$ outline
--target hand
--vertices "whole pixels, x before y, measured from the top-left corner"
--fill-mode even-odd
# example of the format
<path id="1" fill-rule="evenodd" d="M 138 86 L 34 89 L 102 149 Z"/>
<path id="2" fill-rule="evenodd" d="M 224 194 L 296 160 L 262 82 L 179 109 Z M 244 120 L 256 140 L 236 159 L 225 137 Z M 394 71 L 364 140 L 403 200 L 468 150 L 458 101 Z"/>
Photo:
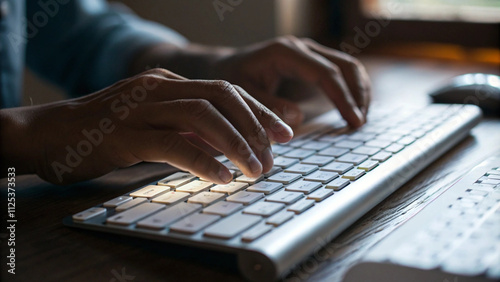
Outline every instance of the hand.
<path id="1" fill-rule="evenodd" d="M 25 167 L 25 172 L 35 172 L 42 178 L 53 183 L 64 184 L 98 177 L 115 169 L 132 165 L 142 161 L 165 162 L 216 183 L 228 183 L 232 177 L 228 169 L 203 150 L 189 142 L 186 136 L 194 134 L 225 155 L 239 167 L 245 175 L 254 177 L 270 170 L 274 162 L 269 141 L 286 142 L 292 138 L 293 131 L 273 113 L 253 98 L 241 88 L 224 81 L 188 80 L 163 69 L 154 69 L 126 79 L 96 93 L 80 98 L 43 105 L 2 110 L 0 115 L 2 123 L 2 156 Z"/>
<path id="2" fill-rule="evenodd" d="M 294 37 L 282 37 L 277 39 L 238 49 L 232 52 L 227 52 L 214 63 L 216 77 L 220 77 L 240 86 L 270 109 L 274 111 L 290 125 L 297 126 L 302 120 L 302 115 L 298 107 L 292 102 L 275 96 L 277 88 L 284 79 L 297 79 L 320 87 L 337 107 L 344 118 L 352 127 L 359 127 L 365 122 L 370 100 L 370 84 L 368 76 L 362 64 L 356 59 L 345 53 L 328 48 L 317 43 L 310 39 L 298 39 Z"/>

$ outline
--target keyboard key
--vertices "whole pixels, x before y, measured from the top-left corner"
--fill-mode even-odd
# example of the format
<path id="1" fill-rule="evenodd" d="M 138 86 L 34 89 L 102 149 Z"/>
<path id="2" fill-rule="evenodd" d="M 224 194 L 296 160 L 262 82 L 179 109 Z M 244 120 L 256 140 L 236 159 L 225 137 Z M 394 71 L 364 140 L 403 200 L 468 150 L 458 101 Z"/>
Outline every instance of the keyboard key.
<path id="1" fill-rule="evenodd" d="M 247 191 L 254 192 L 260 192 L 266 194 L 270 194 L 275 192 L 280 189 L 284 185 L 281 183 L 263 181 L 251 186 L 247 189 Z"/>
<path id="2" fill-rule="evenodd" d="M 301 146 L 310 141 L 312 140 L 308 138 L 304 138 L 306 139 L 295 139 L 287 143 L 288 146 L 294 147 L 296 148 Z"/>
<path id="3" fill-rule="evenodd" d="M 288 204 L 294 203 L 298 200 L 303 197 L 303 194 L 301 193 L 285 191 L 280 191 L 266 198 L 266 201 L 273 202 Z"/>
<path id="4" fill-rule="evenodd" d="M 170 205 L 185 201 L 186 200 L 191 196 L 191 194 L 183 192 L 172 191 L 161 195 L 160 196 L 153 199 L 152 198 L 152 202 L 166 204 Z"/>
<path id="5" fill-rule="evenodd" d="M 352 164 L 337 162 L 333 162 L 322 168 L 321 169 L 321 170 L 328 171 L 337 172 L 338 174 L 342 174 L 354 167 Z"/>
<path id="6" fill-rule="evenodd" d="M 266 234 L 272 230 L 272 227 L 268 225 L 264 224 L 258 224 L 257 226 L 253 227 L 244 233 L 242 235 L 241 240 L 247 242 L 251 242 L 257 239 Z"/>
<path id="7" fill-rule="evenodd" d="M 388 152 L 380 152 L 375 155 L 371 157 L 371 159 L 376 161 L 383 162 L 385 161 L 392 156 L 392 154 Z"/>
<path id="8" fill-rule="evenodd" d="M 198 204 L 193 204 L 181 202 L 166 209 L 150 216 L 138 222 L 137 226 L 142 228 L 159 229 L 163 229 L 168 225 L 178 220 L 199 210 L 203 207 Z"/>
<path id="9" fill-rule="evenodd" d="M 358 169 L 363 169 L 361 170 L 369 171 L 378 166 L 378 161 L 368 160 L 358 165 Z"/>
<path id="10" fill-rule="evenodd" d="M 371 140 L 365 143 L 365 146 L 372 147 L 380 148 L 382 149 L 387 147 L 393 143 L 391 141 L 375 139 L 376 140 Z"/>
<path id="11" fill-rule="evenodd" d="M 302 149 L 316 150 L 317 151 L 324 149 L 330 146 L 332 144 L 328 142 L 313 141 L 311 141 L 301 146 Z"/>
<path id="12" fill-rule="evenodd" d="M 282 168 L 277 166 L 273 166 L 270 171 L 264 174 L 265 177 L 269 177 L 283 170 L 282 169 Z"/>
<path id="13" fill-rule="evenodd" d="M 419 129 L 420 130 L 416 130 L 412 131 L 410 135 L 416 138 L 422 138 L 427 132 L 427 131 Z"/>
<path id="14" fill-rule="evenodd" d="M 348 179 L 352 181 L 353 181 L 359 178 L 365 174 L 366 173 L 365 170 L 357 169 L 353 169 L 349 171 L 342 175 L 342 178 Z"/>
<path id="15" fill-rule="evenodd" d="M 333 192 L 331 189 L 327 189 L 321 188 L 312 193 L 307 196 L 307 199 L 309 199 L 319 202 L 325 199 L 333 194 Z"/>
<path id="16" fill-rule="evenodd" d="M 281 203 L 277 203 L 267 202 L 263 201 L 265 202 L 259 202 L 252 205 L 248 207 L 243 210 L 243 213 L 250 214 L 258 215 L 266 217 L 268 217 L 274 214 L 279 211 L 285 207 L 285 205 Z"/>
<path id="17" fill-rule="evenodd" d="M 301 164 L 296 164 L 284 170 L 285 172 L 294 173 L 301 173 L 299 174 L 305 175 L 309 174 L 317 170 L 318 168 L 319 167 L 315 165 Z"/>
<path id="18" fill-rule="evenodd" d="M 264 177 L 264 175 L 260 175 L 257 177 L 248 177 L 244 175 L 242 175 L 235 179 L 236 182 L 242 182 L 250 184 L 253 184 L 263 179 Z"/>
<path id="19" fill-rule="evenodd" d="M 200 193 L 195 195 L 188 199 L 188 203 L 201 204 L 205 207 L 217 201 L 224 199 L 225 195 L 221 193 L 207 192 L 202 192 Z"/>
<path id="20" fill-rule="evenodd" d="M 104 203 L 103 204 L 104 207 L 116 207 L 127 202 L 131 201 L 134 198 L 127 196 L 121 196 L 117 197 Z"/>
<path id="21" fill-rule="evenodd" d="M 282 184 L 287 184 L 292 182 L 300 178 L 303 175 L 299 174 L 283 172 L 280 172 L 268 178 L 268 181 L 277 182 L 284 183 Z"/>
<path id="22" fill-rule="evenodd" d="M 330 182 L 332 180 L 338 177 L 340 175 L 339 174 L 335 172 L 323 171 L 319 171 L 305 177 L 304 180 L 310 181 L 314 181 L 324 183 Z"/>
<path id="23" fill-rule="evenodd" d="M 212 185 L 213 187 L 213 184 L 214 183 L 196 180 L 191 182 L 176 189 L 176 191 L 181 192 L 186 192 L 191 194 L 195 194 L 204 191 L 208 190 Z"/>
<path id="24" fill-rule="evenodd" d="M 168 186 L 172 188 L 175 188 L 185 184 L 195 179 L 197 177 L 189 173 L 183 172 L 177 172 L 160 180 L 157 184 L 158 185 Z"/>
<path id="25" fill-rule="evenodd" d="M 239 167 L 234 164 L 234 163 L 230 161 L 225 161 L 227 162 L 221 163 L 225 166 L 230 170 L 239 171 L 240 171 Z"/>
<path id="26" fill-rule="evenodd" d="M 391 145 L 384 149 L 384 150 L 392 153 L 396 153 L 400 151 L 404 148 L 404 146 L 399 144 L 393 144 Z"/>
<path id="27" fill-rule="evenodd" d="M 166 192 L 170 191 L 170 187 L 164 186 L 153 185 L 149 185 L 145 187 L 134 192 L 130 193 L 130 196 L 134 197 L 151 198 Z"/>
<path id="28" fill-rule="evenodd" d="M 349 149 L 341 148 L 330 147 L 320 151 L 319 153 L 318 151 L 318 155 L 321 155 L 335 157 L 339 157 L 349 152 Z"/>
<path id="29" fill-rule="evenodd" d="M 299 160 L 291 158 L 287 158 L 283 157 L 279 156 L 281 157 L 276 157 L 274 160 L 274 166 L 277 166 L 282 168 L 283 169 L 287 168 L 288 167 L 299 162 Z"/>
<path id="30" fill-rule="evenodd" d="M 107 218 L 106 222 L 112 224 L 125 225 L 129 225 L 156 212 L 160 210 L 165 208 L 165 205 L 154 203 L 145 203 L 120 213 L 116 214 L 108 218 Z"/>
<path id="31" fill-rule="evenodd" d="M 280 213 L 279 213 L 271 217 L 266 220 L 266 223 L 269 224 L 276 226 L 278 226 L 286 222 L 292 218 L 293 218 L 294 213 L 292 212 L 285 211 Z"/>
<path id="32" fill-rule="evenodd" d="M 383 140 L 391 142 L 395 142 L 401 139 L 403 136 L 402 134 L 390 133 L 383 133 L 385 134 L 381 134 L 376 137 L 376 140 Z"/>
<path id="33" fill-rule="evenodd" d="M 216 221 L 221 217 L 217 215 L 206 214 L 200 213 L 196 213 L 183 218 L 170 226 L 170 230 L 172 231 L 184 233 L 193 234 L 197 232 Z"/>
<path id="34" fill-rule="evenodd" d="M 341 162 L 350 163 L 356 165 L 361 163 L 368 159 L 368 156 L 364 155 L 363 155 L 348 153 L 338 158 L 336 161 Z"/>
<path id="35" fill-rule="evenodd" d="M 354 141 L 346 140 L 342 140 L 342 141 L 335 143 L 334 146 L 338 148 L 354 149 L 364 144 L 362 143 L 364 142 Z"/>
<path id="36" fill-rule="evenodd" d="M 345 135 L 325 135 L 321 137 L 317 140 L 324 142 L 332 143 L 339 142 L 342 140 L 346 139 L 348 137 Z"/>
<path id="37" fill-rule="evenodd" d="M 301 192 L 307 194 L 308 194 L 317 189 L 321 187 L 321 183 L 309 181 L 300 180 L 291 184 L 285 188 L 286 191 Z"/>
<path id="38" fill-rule="evenodd" d="M 306 164 L 316 165 L 319 166 L 323 166 L 333 161 L 334 159 L 333 157 L 325 156 L 321 156 L 315 155 L 310 157 L 309 157 L 301 161 L 301 163 Z"/>
<path id="39" fill-rule="evenodd" d="M 367 155 L 370 156 L 374 155 L 380 151 L 381 150 L 380 148 L 372 147 L 361 146 L 353 150 L 352 153 L 357 154 Z"/>
<path id="40" fill-rule="evenodd" d="M 296 213 L 294 214 L 299 214 L 305 211 L 313 206 L 315 202 L 314 200 L 303 199 L 293 204 L 287 208 L 287 210 Z"/>
<path id="41" fill-rule="evenodd" d="M 147 202 L 147 199 L 145 198 L 136 198 L 134 199 L 116 207 L 116 211 L 120 212 L 131 208 L 143 203 Z"/>
<path id="42" fill-rule="evenodd" d="M 203 213 L 215 214 L 218 215 L 223 216 L 227 216 L 239 210 L 243 207 L 243 205 L 239 203 L 234 203 L 226 201 L 220 201 L 216 203 L 207 207 L 207 208 L 203 209 Z"/>
<path id="43" fill-rule="evenodd" d="M 263 193 L 250 192 L 244 191 L 240 191 L 235 194 L 231 195 L 226 198 L 226 201 L 240 203 L 246 205 L 250 204 L 264 197 Z"/>
<path id="44" fill-rule="evenodd" d="M 409 145 L 413 143 L 416 139 L 415 137 L 410 136 L 406 136 L 397 141 L 398 144 L 407 145 Z"/>
<path id="45" fill-rule="evenodd" d="M 370 133 L 360 132 L 356 132 L 347 137 L 348 139 L 356 141 L 360 141 L 365 142 L 371 140 L 375 138 L 376 134 Z"/>
<path id="46" fill-rule="evenodd" d="M 95 217 L 100 215 L 104 215 L 106 214 L 106 210 L 105 208 L 97 207 L 93 207 L 73 215 L 72 218 L 76 221 L 84 221 Z"/>
<path id="47" fill-rule="evenodd" d="M 299 159 L 303 159 L 315 154 L 315 151 L 313 150 L 300 149 L 296 149 L 294 150 L 289 152 L 285 154 L 282 155 L 285 157 Z"/>
<path id="48" fill-rule="evenodd" d="M 275 144 L 271 145 L 271 146 L 273 154 L 280 155 L 281 155 L 290 151 L 294 149 L 293 147 L 290 147 L 282 145 L 276 144 Z"/>
<path id="49" fill-rule="evenodd" d="M 204 236 L 214 237 L 224 239 L 229 239 L 237 235 L 247 229 L 253 226 L 261 221 L 261 217 L 257 216 L 242 214 L 235 214 L 235 215 L 225 218 L 209 227 L 204 231 Z"/>
<path id="50" fill-rule="evenodd" d="M 342 189 L 346 186 L 350 184 L 350 181 L 347 179 L 342 178 L 338 178 L 328 183 L 325 187 L 331 189 L 335 189 L 333 190 L 338 191 Z"/>
<path id="51" fill-rule="evenodd" d="M 221 185 L 217 185 L 211 188 L 210 190 L 211 192 L 224 193 L 230 195 L 242 190 L 249 186 L 249 184 L 248 183 L 238 182 L 232 182 L 230 183 Z"/>

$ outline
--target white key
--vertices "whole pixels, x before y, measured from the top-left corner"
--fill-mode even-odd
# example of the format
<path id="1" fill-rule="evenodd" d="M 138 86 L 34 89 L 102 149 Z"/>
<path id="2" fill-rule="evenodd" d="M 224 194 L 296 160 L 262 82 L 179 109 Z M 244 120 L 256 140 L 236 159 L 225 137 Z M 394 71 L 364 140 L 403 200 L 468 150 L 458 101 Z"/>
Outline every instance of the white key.
<path id="1" fill-rule="evenodd" d="M 310 164 L 319 166 L 323 166 L 333 161 L 334 159 L 333 157 L 325 156 L 321 156 L 315 155 L 310 157 L 309 157 L 301 161 L 301 163 L 306 164 Z"/>
<path id="2" fill-rule="evenodd" d="M 356 132 L 347 137 L 348 139 L 356 141 L 360 141 L 365 142 L 371 140 L 375 138 L 376 134 L 360 132 Z"/>
<path id="3" fill-rule="evenodd" d="M 172 191 L 161 195 L 158 197 L 152 199 L 152 202 L 166 204 L 170 205 L 185 201 L 187 199 L 188 199 L 191 194 L 183 192 Z"/>
<path id="4" fill-rule="evenodd" d="M 238 166 L 236 166 L 233 162 L 229 161 L 225 161 L 227 162 L 221 163 L 225 166 L 230 170 L 240 171 L 238 170 L 240 170 Z"/>
<path id="5" fill-rule="evenodd" d="M 325 199 L 333 194 L 333 192 L 331 189 L 327 189 L 321 188 L 312 193 L 307 196 L 307 199 L 316 200 L 314 201 L 319 202 Z"/>
<path id="6" fill-rule="evenodd" d="M 317 182 L 314 182 L 301 180 L 291 184 L 285 188 L 286 191 L 301 192 L 307 194 L 308 194 L 317 189 L 321 187 L 321 183 Z"/>
<path id="7" fill-rule="evenodd" d="M 277 166 L 273 166 L 271 170 L 263 175 L 266 177 L 269 177 L 283 170 L 282 169 L 282 168 Z"/>
<path id="8" fill-rule="evenodd" d="M 304 180 L 310 181 L 314 181 L 324 183 L 330 182 L 332 180 L 338 177 L 340 175 L 339 174 L 335 172 L 323 171 L 319 171 L 305 177 Z"/>
<path id="9" fill-rule="evenodd" d="M 309 141 L 309 142 L 301 146 L 302 149 L 316 150 L 317 151 L 324 149 L 330 146 L 331 143 L 327 142 L 313 141 Z"/>
<path id="10" fill-rule="evenodd" d="M 97 207 L 93 207 L 73 215 L 72 218 L 76 221 L 84 221 L 97 216 L 106 214 L 106 210 L 105 208 Z"/>
<path id="11" fill-rule="evenodd" d="M 197 232 L 216 221 L 221 217 L 217 215 L 206 214 L 200 213 L 196 213 L 183 218 L 170 226 L 170 230 L 172 231 L 190 234 L 196 233 Z"/>
<path id="12" fill-rule="evenodd" d="M 165 210 L 159 212 L 140 221 L 137 224 L 138 227 L 156 229 L 163 229 L 168 225 L 180 219 L 201 209 L 201 205 L 197 204 L 191 204 L 182 202 L 173 206 L 169 207 Z"/>
<path id="13" fill-rule="evenodd" d="M 294 164 L 299 162 L 299 160 L 297 159 L 281 157 L 280 155 L 280 157 L 276 157 L 274 160 L 274 166 L 277 166 L 282 168 L 283 169 L 288 167 Z"/>
<path id="14" fill-rule="evenodd" d="M 165 186 L 153 185 L 149 185 L 147 186 L 134 192 L 130 193 L 130 196 L 135 197 L 151 198 L 166 192 L 170 191 L 170 187 Z"/>
<path id="15" fill-rule="evenodd" d="M 358 165 L 358 169 L 363 169 L 361 170 L 369 171 L 378 166 L 378 161 L 368 160 Z"/>
<path id="16" fill-rule="evenodd" d="M 136 198 L 132 200 L 127 202 L 127 203 L 120 205 L 117 208 L 116 206 L 116 211 L 118 211 L 118 212 L 126 210 L 143 203 L 147 202 L 147 199 L 145 198 Z"/>
<path id="17" fill-rule="evenodd" d="M 259 181 L 263 179 L 264 177 L 264 175 L 260 175 L 257 177 L 248 177 L 244 175 L 242 175 L 235 179 L 236 182 L 242 182 L 250 184 L 254 184 Z"/>
<path id="18" fill-rule="evenodd" d="M 371 159 L 376 161 L 383 162 L 385 161 L 392 156 L 392 154 L 388 152 L 380 152 L 375 155 L 371 157 Z"/>
<path id="19" fill-rule="evenodd" d="M 224 199 L 225 195 L 221 193 L 207 192 L 202 192 L 200 193 L 195 195 L 188 199 L 188 203 L 201 204 L 205 207 L 217 201 Z"/>
<path id="20" fill-rule="evenodd" d="M 129 201 L 133 199 L 132 197 L 126 196 L 120 196 L 103 203 L 104 208 L 105 207 L 116 207 Z"/>
<path id="21" fill-rule="evenodd" d="M 361 163 L 367 159 L 369 157 L 365 155 L 364 155 L 348 153 L 338 158 L 336 161 L 341 162 L 350 163 L 356 165 Z"/>
<path id="22" fill-rule="evenodd" d="M 372 147 L 383 148 L 381 149 L 388 147 L 393 142 L 385 140 L 373 139 L 375 140 L 371 140 L 365 143 L 365 146 Z"/>
<path id="23" fill-rule="evenodd" d="M 285 154 L 283 154 L 284 157 L 300 159 L 304 159 L 316 153 L 315 152 L 314 150 L 298 149 L 295 149 L 295 150 L 288 152 Z"/>
<path id="24" fill-rule="evenodd" d="M 262 193 L 249 192 L 245 191 L 240 191 L 235 194 L 231 195 L 226 198 L 226 201 L 240 203 L 246 205 L 250 204 L 264 197 L 264 194 Z"/>
<path id="25" fill-rule="evenodd" d="M 371 156 L 377 153 L 382 149 L 374 147 L 361 146 L 353 150 L 352 153 L 357 154 L 359 154 Z"/>
<path id="26" fill-rule="evenodd" d="M 211 188 L 210 191 L 213 192 L 222 193 L 229 194 L 227 195 L 233 194 L 244 189 L 249 185 L 248 183 L 238 182 L 232 182 L 227 184 L 221 185 L 217 185 Z"/>
<path id="27" fill-rule="evenodd" d="M 214 183 L 196 180 L 191 182 L 176 189 L 176 191 L 181 192 L 186 192 L 191 194 L 195 194 L 204 191 L 208 190 L 213 184 Z"/>
<path id="28" fill-rule="evenodd" d="M 204 232 L 205 236 L 220 238 L 225 239 L 229 239 L 237 235 L 247 229 L 253 226 L 261 221 L 261 217 L 257 216 L 242 214 L 236 214 L 218 222 L 207 228 Z"/>
<path id="29" fill-rule="evenodd" d="M 298 200 L 303 197 L 303 193 L 284 191 L 280 191 L 266 198 L 266 201 L 273 202 L 288 204 L 294 203 Z"/>
<path id="30" fill-rule="evenodd" d="M 335 189 L 333 190 L 338 191 L 340 190 L 351 183 L 350 182 L 348 179 L 340 178 L 338 178 L 328 183 L 325 187 L 331 189 Z"/>
<path id="31" fill-rule="evenodd" d="M 295 214 L 299 214 L 305 211 L 313 206 L 315 202 L 314 200 L 303 199 L 293 204 L 289 207 L 286 209 L 289 211 L 291 211 L 295 213 Z"/>
<path id="32" fill-rule="evenodd" d="M 248 207 L 243 210 L 243 213 L 250 214 L 258 215 L 266 217 L 268 217 L 274 214 L 279 211 L 285 207 L 285 205 L 280 203 L 264 202 L 258 202 Z"/>
<path id="33" fill-rule="evenodd" d="M 334 146 L 338 148 L 353 149 L 358 147 L 364 144 L 362 143 L 364 142 L 354 141 L 346 140 L 342 140 L 342 141 L 335 143 Z"/>
<path id="34" fill-rule="evenodd" d="M 168 186 L 174 188 L 178 187 L 187 183 L 196 178 L 197 177 L 189 173 L 181 172 L 177 172 L 160 180 L 157 184 L 160 185 Z"/>
<path id="35" fill-rule="evenodd" d="M 305 175 L 309 174 L 314 171 L 318 169 L 318 166 L 314 165 L 304 164 L 296 164 L 284 170 L 285 172 L 294 173 L 299 173 L 303 175 Z"/>
<path id="36" fill-rule="evenodd" d="M 265 194 L 269 194 L 273 193 L 283 187 L 283 184 L 281 183 L 269 182 L 263 181 L 251 186 L 247 189 L 247 191 L 254 192 L 260 192 Z"/>
<path id="37" fill-rule="evenodd" d="M 388 133 L 384 133 L 379 135 L 376 137 L 376 140 L 384 140 L 392 142 L 395 142 L 402 138 L 403 136 L 402 134 Z"/>
<path id="38" fill-rule="evenodd" d="M 354 167 L 352 164 L 337 162 L 333 162 L 322 168 L 321 169 L 321 170 L 328 171 L 336 172 L 340 174 L 342 174 Z"/>
<path id="39" fill-rule="evenodd" d="M 300 178 L 303 175 L 299 174 L 283 172 L 280 172 L 268 178 L 268 181 L 277 182 L 284 183 L 282 184 L 287 184 L 292 182 Z"/>
<path id="40" fill-rule="evenodd" d="M 348 179 L 352 181 L 353 181 L 359 178 L 365 174 L 366 173 L 364 170 L 358 169 L 353 169 L 349 171 L 342 175 L 342 178 Z"/>
<path id="41" fill-rule="evenodd" d="M 160 210 L 165 208 L 165 205 L 154 203 L 145 203 L 125 211 L 121 213 L 116 214 L 108 218 L 107 218 L 106 222 L 112 224 L 125 225 L 129 225 L 156 212 Z"/>
<path id="42" fill-rule="evenodd" d="M 345 135 L 325 135 L 321 137 L 317 140 L 323 141 L 321 142 L 326 142 L 331 143 L 338 142 L 347 138 L 347 136 Z"/>
<path id="43" fill-rule="evenodd" d="M 203 210 L 203 214 L 204 213 L 214 214 L 222 216 L 227 216 L 239 210 L 243 207 L 243 205 L 239 203 L 234 203 L 226 201 L 221 201 L 209 206 Z"/>
<path id="44" fill-rule="evenodd" d="M 278 226 L 293 218 L 294 212 L 283 211 L 285 212 L 281 212 L 271 217 L 266 220 L 266 223 L 269 224 L 276 226 Z"/>
<path id="45" fill-rule="evenodd" d="M 416 139 L 415 137 L 410 136 L 406 136 L 397 141 L 397 143 L 404 145 L 409 145 L 413 143 Z"/>
<path id="46" fill-rule="evenodd" d="M 349 152 L 349 149 L 341 148 L 330 147 L 320 151 L 316 154 L 321 155 L 335 157 L 339 157 Z"/>
<path id="47" fill-rule="evenodd" d="M 385 148 L 384 150 L 392 153 L 396 153 L 400 151 L 404 148 L 404 146 L 399 144 L 391 144 L 391 145 Z"/>
<path id="48" fill-rule="evenodd" d="M 253 227 L 247 231 L 242 234 L 241 240 L 247 242 L 251 242 L 257 239 L 266 234 L 273 229 L 272 228 L 272 227 L 268 225 L 264 224 L 258 224 L 257 226 Z"/>
<path id="49" fill-rule="evenodd" d="M 280 155 L 288 152 L 294 149 L 293 147 L 290 147 L 282 145 L 276 144 L 275 144 L 271 145 L 271 146 L 273 154 L 275 154 Z"/>

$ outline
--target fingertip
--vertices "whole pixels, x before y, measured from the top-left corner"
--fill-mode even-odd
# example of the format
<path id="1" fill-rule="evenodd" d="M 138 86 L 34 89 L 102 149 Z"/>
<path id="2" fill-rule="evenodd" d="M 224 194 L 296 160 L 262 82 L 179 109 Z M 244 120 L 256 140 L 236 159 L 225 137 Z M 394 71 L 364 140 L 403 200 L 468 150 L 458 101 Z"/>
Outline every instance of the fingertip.
<path id="1" fill-rule="evenodd" d="M 224 184 L 225 184 L 229 183 L 232 179 L 233 177 L 229 170 L 224 166 L 220 166 L 222 167 L 219 170 L 218 177 L 220 181 Z"/>

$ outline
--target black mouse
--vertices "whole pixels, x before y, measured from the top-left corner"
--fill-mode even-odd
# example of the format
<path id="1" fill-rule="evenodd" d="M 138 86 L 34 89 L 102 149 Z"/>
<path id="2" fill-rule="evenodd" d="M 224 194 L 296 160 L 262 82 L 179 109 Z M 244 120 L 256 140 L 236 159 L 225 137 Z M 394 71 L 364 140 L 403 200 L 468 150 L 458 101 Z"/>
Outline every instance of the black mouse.
<path id="1" fill-rule="evenodd" d="M 490 74 L 472 73 L 458 76 L 454 78 L 447 84 L 442 87 L 437 89 L 429 94 L 435 103 L 464 104 L 473 104 L 479 106 L 485 115 L 500 116 L 500 76 Z"/>

